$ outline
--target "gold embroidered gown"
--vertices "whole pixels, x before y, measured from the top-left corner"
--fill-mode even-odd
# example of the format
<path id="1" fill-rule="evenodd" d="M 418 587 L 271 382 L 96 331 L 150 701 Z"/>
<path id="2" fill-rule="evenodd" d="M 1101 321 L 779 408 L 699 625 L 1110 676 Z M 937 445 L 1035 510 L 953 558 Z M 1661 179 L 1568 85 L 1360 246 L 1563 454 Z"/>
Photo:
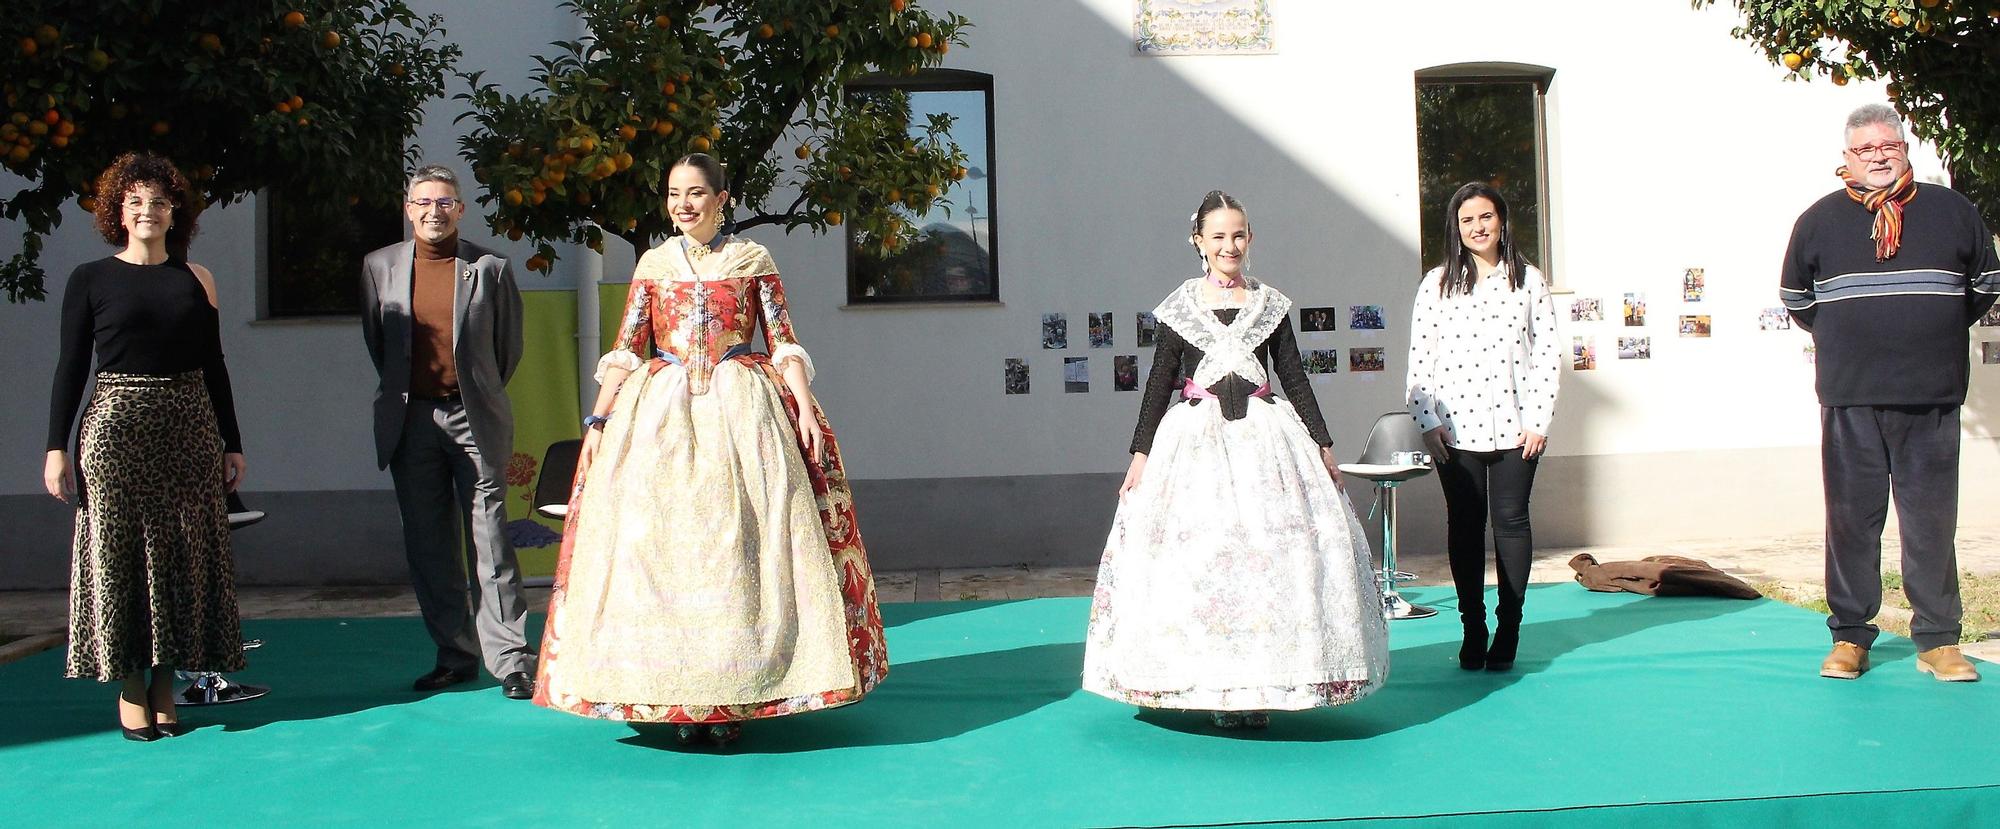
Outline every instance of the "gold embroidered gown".
<path id="1" fill-rule="evenodd" d="M 797 434 L 797 402 L 778 369 L 789 359 L 812 363 L 793 335 L 778 271 L 763 246 L 730 235 L 703 246 L 675 237 L 645 254 L 637 264 L 616 346 L 599 364 L 629 369 L 590 466 L 577 472 L 542 648 L 536 703 L 578 715 L 626 721 L 710 723 L 779 716 L 853 703 L 885 676 L 888 665 L 874 589 L 835 435 L 821 412 L 826 463 L 811 463 Z M 760 323 L 770 354 L 749 350 Z"/>

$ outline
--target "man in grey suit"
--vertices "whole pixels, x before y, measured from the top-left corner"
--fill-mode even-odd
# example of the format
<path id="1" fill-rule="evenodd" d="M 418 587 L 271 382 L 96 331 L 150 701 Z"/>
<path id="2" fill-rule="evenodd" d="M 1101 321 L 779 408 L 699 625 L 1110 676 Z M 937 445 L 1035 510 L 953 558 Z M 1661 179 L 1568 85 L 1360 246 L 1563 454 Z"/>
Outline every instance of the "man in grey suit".
<path id="1" fill-rule="evenodd" d="M 364 337 L 380 381 L 373 410 L 378 463 L 391 471 L 398 502 L 412 581 L 426 625 L 437 646 L 436 667 L 414 681 L 415 691 L 432 691 L 476 679 L 481 659 L 511 699 L 528 699 L 534 694 L 534 654 L 525 641 L 526 606 L 515 552 L 506 536 L 505 470 L 512 453 L 513 419 L 505 387 L 522 354 L 522 302 L 507 260 L 457 236 L 465 208 L 455 175 L 441 165 L 419 167 L 410 180 L 405 208 L 414 238 L 370 253 L 364 260 Z M 470 558 L 461 531 L 470 538 Z"/>

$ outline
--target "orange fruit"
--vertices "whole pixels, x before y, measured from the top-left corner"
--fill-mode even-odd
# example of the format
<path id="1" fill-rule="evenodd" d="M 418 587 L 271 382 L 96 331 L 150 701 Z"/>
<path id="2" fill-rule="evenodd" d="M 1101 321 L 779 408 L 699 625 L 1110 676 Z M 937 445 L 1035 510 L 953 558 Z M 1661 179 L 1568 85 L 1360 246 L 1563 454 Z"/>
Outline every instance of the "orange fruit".
<path id="1" fill-rule="evenodd" d="M 826 220 L 829 225 L 837 226 L 841 224 L 843 220 L 842 214 L 838 211 L 828 211 L 826 214 Z"/>
<path id="2" fill-rule="evenodd" d="M 321 37 L 321 43 L 325 49 L 333 49 L 338 47 L 342 41 L 341 35 L 333 31 L 328 31 Z"/>
<path id="3" fill-rule="evenodd" d="M 674 95 L 677 89 L 675 82 L 671 80 L 662 83 L 662 90 L 663 94 L 670 96 Z"/>
<path id="4" fill-rule="evenodd" d="M 288 101 L 280 101 L 274 106 L 274 110 L 282 114 L 291 112 L 291 107 Z"/>
<path id="5" fill-rule="evenodd" d="M 718 125 L 711 125 L 707 132 L 709 139 L 719 141 L 723 132 Z"/>
<path id="6" fill-rule="evenodd" d="M 940 56 L 948 53 L 950 44 L 944 41 L 939 41 L 937 44 L 937 51 Z"/>
<path id="7" fill-rule="evenodd" d="M 921 48 L 929 49 L 933 44 L 934 40 L 933 35 L 928 32 L 920 32 L 916 37 L 917 45 Z"/>
<path id="8" fill-rule="evenodd" d="M 68 136 L 56 135 L 49 139 L 50 146 L 60 149 L 66 147 L 69 141 Z"/>
<path id="9" fill-rule="evenodd" d="M 891 0 L 891 4 L 890 4 L 892 12 L 899 13 L 903 11 L 907 8 L 907 0 Z"/>
<path id="10" fill-rule="evenodd" d="M 525 198 L 519 189 L 510 189 L 505 192 L 503 199 L 508 206 L 519 206 Z"/>
<path id="11" fill-rule="evenodd" d="M 50 125 L 54 125 L 62 121 L 60 113 L 54 109 L 49 109 L 43 114 L 42 119 L 45 124 Z"/>
<path id="12" fill-rule="evenodd" d="M 825 33 L 828 38 L 837 38 L 840 34 L 840 27 L 836 24 L 828 24 L 824 30 Z"/>
<path id="13" fill-rule="evenodd" d="M 637 137 L 638 131 L 634 126 L 629 124 L 618 127 L 618 132 L 621 138 L 626 141 L 631 141 Z"/>
<path id="14" fill-rule="evenodd" d="M 202 49 L 211 53 L 220 53 L 222 49 L 222 42 L 218 35 L 211 33 L 203 33 L 198 37 L 197 42 Z"/>
<path id="15" fill-rule="evenodd" d="M 653 132 L 658 136 L 664 137 L 672 133 L 674 129 L 674 123 L 663 119 L 656 122 L 653 128 Z"/>
<path id="16" fill-rule="evenodd" d="M 301 96 L 295 95 L 288 99 L 289 106 L 294 110 L 299 110 L 303 108 L 304 102 Z"/>
<path id="17" fill-rule="evenodd" d="M 85 56 L 86 67 L 93 72 L 101 72 L 108 68 L 110 61 L 109 55 L 100 49 L 92 49 Z"/>
<path id="18" fill-rule="evenodd" d="M 676 102 L 670 101 L 667 104 L 666 108 L 669 113 L 673 113 L 678 112 L 679 106 Z"/>
<path id="19" fill-rule="evenodd" d="M 1833 84 L 1837 86 L 1845 86 L 1849 81 L 1848 77 L 1843 72 L 1836 72 L 1831 75 L 1830 79 Z"/>
<path id="20" fill-rule="evenodd" d="M 1803 56 L 1795 52 L 1784 52 L 1781 57 L 1781 63 L 1789 70 L 1797 70 L 1803 63 Z"/>
<path id="21" fill-rule="evenodd" d="M 296 121 L 297 125 L 301 127 L 309 126 L 311 122 L 309 117 L 300 116 Z"/>
<path id="22" fill-rule="evenodd" d="M 39 45 L 32 37 L 22 37 L 17 42 L 17 47 L 24 57 L 33 57 L 39 52 Z"/>
<path id="23" fill-rule="evenodd" d="M 48 125 L 40 121 L 31 121 L 28 125 L 28 134 L 39 137 L 48 134 Z"/>
<path id="24" fill-rule="evenodd" d="M 79 206 L 87 212 L 95 212 L 96 208 L 96 200 L 90 196 L 84 196 L 79 199 Z"/>
<path id="25" fill-rule="evenodd" d="M 920 48 L 920 40 L 915 36 L 911 36 L 906 39 L 906 46 L 912 49 Z"/>
<path id="26" fill-rule="evenodd" d="M 795 156 L 801 160 L 808 159 L 811 154 L 809 148 L 805 145 L 801 144 L 795 150 Z"/>
<path id="27" fill-rule="evenodd" d="M 511 241 L 518 241 L 522 238 L 523 234 L 519 227 L 510 227 L 506 232 L 507 238 Z"/>
<path id="28" fill-rule="evenodd" d="M 396 77 L 403 77 L 406 73 L 406 68 L 399 62 L 392 62 L 389 67 L 390 73 Z"/>
<path id="29" fill-rule="evenodd" d="M 697 152 L 705 152 L 711 148 L 711 142 L 706 136 L 695 136 L 690 143 L 690 147 Z"/>
<path id="30" fill-rule="evenodd" d="M 838 168 L 838 175 L 843 179 L 847 179 L 851 177 L 852 173 L 851 167 L 843 165 Z"/>
<path id="31" fill-rule="evenodd" d="M 671 23 L 671 19 L 666 14 L 660 14 L 655 17 L 653 21 L 656 28 L 664 30 L 670 27 Z"/>
<path id="32" fill-rule="evenodd" d="M 894 202 L 899 202 L 903 200 L 903 195 L 900 189 L 891 189 L 887 195 L 887 200 Z"/>
<path id="33" fill-rule="evenodd" d="M 635 163 L 635 159 L 630 152 L 620 152 L 614 158 L 616 166 L 616 170 L 621 171 L 628 169 Z"/>
<path id="34" fill-rule="evenodd" d="M 306 20 L 305 15 L 300 11 L 295 10 L 287 12 L 282 18 L 282 21 L 286 28 L 291 29 L 297 29 L 303 26 Z"/>
<path id="35" fill-rule="evenodd" d="M 526 267 L 530 270 L 537 271 L 546 271 L 551 263 L 544 257 L 538 254 L 529 258 L 526 263 Z"/>
<path id="36" fill-rule="evenodd" d="M 55 131 L 56 135 L 65 137 L 73 135 L 76 129 L 76 125 L 72 122 L 66 121 L 62 121 L 56 125 Z"/>
<path id="37" fill-rule="evenodd" d="M 15 163 L 24 163 L 30 158 L 31 152 L 27 147 L 18 145 L 8 152 L 8 158 Z"/>
<path id="38" fill-rule="evenodd" d="M 757 36 L 761 39 L 769 39 L 775 36 L 777 30 L 770 24 L 766 23 L 761 25 L 756 29 Z"/>
<path id="39" fill-rule="evenodd" d="M 537 189 L 530 198 L 531 204 L 538 206 L 543 203 L 547 196 L 546 190 L 541 189 Z"/>

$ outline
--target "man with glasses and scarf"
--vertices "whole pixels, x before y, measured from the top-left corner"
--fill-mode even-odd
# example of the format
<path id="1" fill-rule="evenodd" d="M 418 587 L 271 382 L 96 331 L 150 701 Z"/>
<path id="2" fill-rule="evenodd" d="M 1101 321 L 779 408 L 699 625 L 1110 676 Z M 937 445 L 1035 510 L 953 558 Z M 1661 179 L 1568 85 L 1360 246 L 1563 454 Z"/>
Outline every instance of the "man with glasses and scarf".
<path id="1" fill-rule="evenodd" d="M 1912 636 L 1919 651 L 1917 669 L 1944 681 L 1975 681 L 1980 675 L 1959 650 L 1961 611 L 1954 541 L 1958 508 L 1960 412 L 1968 387 L 1968 328 L 2000 297 L 2000 261 L 1996 261 L 1995 240 L 1972 203 L 1947 187 L 1914 182 L 1901 120 L 1891 107 L 1871 103 L 1852 112 L 1846 121 L 1844 166 L 1836 171 L 1846 186 L 1816 202 L 1798 218 L 1783 263 L 1779 295 L 1795 321 L 1814 336 L 1822 429 L 1822 463 L 1825 494 L 1827 592 L 1834 649 L 1821 665 L 1821 676 L 1851 680 L 1867 670 L 1881 602 L 1881 539 L 1892 490 L 1900 525 L 1903 589 L 1913 609 Z"/>
<path id="2" fill-rule="evenodd" d="M 370 253 L 363 261 L 363 332 L 380 381 L 373 410 L 378 465 L 390 469 L 401 515 L 407 559 L 422 615 L 438 650 L 434 669 L 415 680 L 414 690 L 433 691 L 475 679 L 482 660 L 510 699 L 532 698 L 535 654 L 525 642 L 524 623 L 527 608 L 515 552 L 506 535 L 505 470 L 512 453 L 513 419 L 505 387 L 522 354 L 522 302 L 507 259 L 459 238 L 458 225 L 465 211 L 455 175 L 444 167 L 428 164 L 411 176 L 404 207 L 414 238 Z"/>

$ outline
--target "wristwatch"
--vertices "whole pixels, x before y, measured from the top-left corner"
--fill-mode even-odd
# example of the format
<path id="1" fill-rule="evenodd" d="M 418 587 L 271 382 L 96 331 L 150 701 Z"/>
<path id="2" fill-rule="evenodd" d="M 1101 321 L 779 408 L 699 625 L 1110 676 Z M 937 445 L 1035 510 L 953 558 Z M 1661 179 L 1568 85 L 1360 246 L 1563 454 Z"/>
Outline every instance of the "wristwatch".
<path id="1" fill-rule="evenodd" d="M 598 415 L 592 414 L 584 417 L 582 422 L 585 429 L 600 428 L 610 421 L 610 415 Z"/>

